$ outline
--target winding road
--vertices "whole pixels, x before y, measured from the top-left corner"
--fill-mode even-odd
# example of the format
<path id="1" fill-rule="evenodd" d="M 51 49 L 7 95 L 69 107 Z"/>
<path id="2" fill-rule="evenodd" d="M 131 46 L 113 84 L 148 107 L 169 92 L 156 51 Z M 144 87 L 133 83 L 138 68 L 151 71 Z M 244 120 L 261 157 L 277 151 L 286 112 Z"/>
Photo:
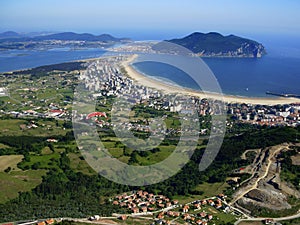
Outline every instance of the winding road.
<path id="1" fill-rule="evenodd" d="M 233 199 L 229 204 L 230 206 L 232 205 L 246 194 L 252 190 L 257 189 L 258 183 L 268 175 L 270 167 L 272 164 L 272 160 L 271 160 L 277 153 L 285 148 L 289 148 L 287 144 L 281 144 L 283 145 L 274 146 L 275 150 L 271 151 L 267 159 L 267 163 L 265 167 L 264 165 L 265 170 L 264 173 L 259 175 L 259 176 L 252 185 L 248 186 L 247 186 L 241 190 L 241 192 L 236 196 Z M 261 173 L 263 171 L 259 172 Z M 262 170 L 263 168 L 260 169 Z"/>

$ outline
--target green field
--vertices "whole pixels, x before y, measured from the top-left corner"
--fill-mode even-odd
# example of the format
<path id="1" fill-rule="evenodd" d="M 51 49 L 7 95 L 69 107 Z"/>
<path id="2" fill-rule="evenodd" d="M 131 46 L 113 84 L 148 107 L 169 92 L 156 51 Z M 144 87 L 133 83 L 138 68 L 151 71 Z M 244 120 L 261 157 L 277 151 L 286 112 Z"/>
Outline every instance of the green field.
<path id="1" fill-rule="evenodd" d="M 30 136 L 42 136 L 61 135 L 65 135 L 67 131 L 68 130 L 64 130 L 62 126 L 58 123 L 59 126 L 56 125 L 58 124 L 54 121 L 40 120 L 42 119 L 36 120 L 35 120 L 38 127 L 36 128 L 27 128 L 28 123 L 29 124 L 28 120 L 18 119 L 6 119 L 4 120 L 0 120 L 0 136 L 23 136 L 21 135 Z"/>
<path id="2" fill-rule="evenodd" d="M 236 220 L 237 220 L 235 215 L 230 214 L 226 213 L 219 212 L 213 215 L 216 216 L 218 219 L 219 217 L 219 220 L 225 223 L 233 224 Z M 213 220 L 216 221 L 218 220 Z"/>
<path id="3" fill-rule="evenodd" d="M 208 183 L 204 183 L 199 185 L 193 190 L 202 191 L 203 191 L 203 194 L 199 195 L 191 195 L 185 196 L 179 195 L 172 197 L 177 200 L 178 200 L 183 204 L 189 203 L 196 200 L 200 200 L 205 198 L 212 197 L 224 192 L 229 185 L 226 183 L 212 183 L 214 184 Z"/>
<path id="4" fill-rule="evenodd" d="M 205 198 L 218 195 L 219 194 L 224 192 L 224 190 L 230 186 L 226 183 L 204 183 L 199 185 L 194 189 L 196 190 L 205 192 L 200 196 L 203 198 Z"/>
<path id="5" fill-rule="evenodd" d="M 54 162 L 56 161 L 60 158 L 60 154 L 57 152 L 55 152 L 55 153 L 43 155 L 30 155 L 30 161 L 28 162 L 22 162 L 21 165 L 22 168 L 30 168 L 34 166 L 34 165 L 38 165 L 38 168 L 47 169 L 54 168 L 58 168 L 56 163 Z"/>
<path id="6" fill-rule="evenodd" d="M 41 152 L 42 155 L 49 155 L 53 153 L 48 146 L 47 146 L 43 148 Z"/>
<path id="7" fill-rule="evenodd" d="M 4 149 L 9 148 L 9 146 L 4 144 L 0 143 L 0 149 Z"/>
<path id="8" fill-rule="evenodd" d="M 259 221 L 243 221 L 238 224 L 239 225 L 262 225 L 265 224 Z"/>
<path id="9" fill-rule="evenodd" d="M 19 192 L 22 192 L 29 191 L 35 187 L 42 182 L 42 176 L 46 174 L 46 170 L 29 170 L 27 171 L 11 171 L 10 173 L 0 172 L 0 203 L 4 203 L 11 199 L 13 199 L 17 197 Z"/>
<path id="10" fill-rule="evenodd" d="M 68 156 L 70 160 L 70 167 L 76 172 L 82 172 L 83 174 L 90 175 L 95 175 L 96 173 L 87 163 L 83 158 L 82 158 L 80 153 L 69 153 Z"/>
<path id="11" fill-rule="evenodd" d="M 172 145 L 171 145 L 169 146 L 159 146 L 160 151 L 155 153 L 149 154 L 149 156 L 145 157 L 137 156 L 137 158 L 139 162 L 139 164 L 145 166 L 157 163 L 158 162 L 160 162 L 167 158 L 174 150 L 177 147 Z"/>
<path id="12" fill-rule="evenodd" d="M 22 161 L 23 157 L 23 155 L 3 155 L 5 156 L 0 156 L 0 172 L 2 172 L 9 167 L 13 170 L 19 170 L 19 168 L 17 168 L 17 164 Z"/>

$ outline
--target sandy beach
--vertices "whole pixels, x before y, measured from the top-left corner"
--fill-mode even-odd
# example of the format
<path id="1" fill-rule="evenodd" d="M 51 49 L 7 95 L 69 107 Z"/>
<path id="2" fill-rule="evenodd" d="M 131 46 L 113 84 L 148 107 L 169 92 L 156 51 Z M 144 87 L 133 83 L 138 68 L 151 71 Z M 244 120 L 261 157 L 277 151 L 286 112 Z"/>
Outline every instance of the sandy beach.
<path id="1" fill-rule="evenodd" d="M 142 85 L 152 88 L 157 89 L 167 94 L 174 93 L 179 93 L 192 96 L 196 96 L 200 98 L 209 98 L 223 101 L 227 103 L 239 103 L 268 105 L 284 104 L 299 103 L 300 99 L 294 98 L 282 98 L 284 97 L 273 98 L 245 97 L 226 95 L 222 95 L 210 93 L 204 93 L 199 91 L 199 92 L 181 87 L 164 83 L 146 76 L 145 76 L 137 71 L 131 65 L 138 56 L 139 55 L 133 55 L 126 61 L 122 64 L 130 77 L 134 80 Z"/>

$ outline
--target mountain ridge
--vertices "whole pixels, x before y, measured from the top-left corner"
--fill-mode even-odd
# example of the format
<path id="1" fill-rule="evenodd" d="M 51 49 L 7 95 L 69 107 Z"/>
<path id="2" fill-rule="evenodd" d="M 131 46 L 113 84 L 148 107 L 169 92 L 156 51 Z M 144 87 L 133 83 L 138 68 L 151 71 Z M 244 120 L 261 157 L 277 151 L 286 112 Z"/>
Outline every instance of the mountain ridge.
<path id="1" fill-rule="evenodd" d="M 166 41 L 180 45 L 190 50 L 194 53 L 200 56 L 207 57 L 250 57 L 259 58 L 266 54 L 266 51 L 264 46 L 256 41 L 245 38 L 240 37 L 232 34 L 225 36 L 217 32 L 202 33 L 200 32 L 195 32 L 182 38 L 178 38 L 169 40 Z"/>
<path id="2" fill-rule="evenodd" d="M 82 41 L 96 41 L 109 42 L 126 41 L 131 40 L 128 38 L 117 38 L 109 34 L 105 34 L 95 35 L 88 33 L 63 32 L 44 35 L 40 35 L 32 37 L 25 37 L 18 33 L 12 31 L 8 31 L 6 32 L 0 33 L 0 41 L 2 42 L 7 41 L 14 42 L 35 41 L 55 40 Z"/>

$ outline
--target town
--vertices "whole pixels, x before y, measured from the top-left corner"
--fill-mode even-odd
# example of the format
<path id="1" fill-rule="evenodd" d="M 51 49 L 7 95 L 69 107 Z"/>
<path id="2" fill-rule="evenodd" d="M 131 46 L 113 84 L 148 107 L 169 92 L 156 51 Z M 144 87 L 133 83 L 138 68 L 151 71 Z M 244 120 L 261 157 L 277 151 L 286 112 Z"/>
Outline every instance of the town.
<path id="1" fill-rule="evenodd" d="M 172 112 L 182 112 L 187 114 L 192 111 L 184 104 L 186 99 L 176 97 L 176 101 L 172 101 L 172 97 L 166 98 L 161 91 L 146 87 L 138 84 L 127 75 L 120 65 L 122 61 L 126 60 L 128 56 L 119 56 L 115 57 L 109 57 L 102 59 L 97 63 L 92 65 L 87 72 L 74 71 L 66 72 L 56 72 L 40 78 L 35 82 L 31 79 L 24 81 L 23 77 L 30 75 L 1 75 L 0 89 L 3 103 L 0 110 L 0 114 L 20 118 L 51 118 L 70 121 L 72 117 L 71 104 L 74 86 L 80 82 L 83 82 L 88 90 L 92 92 L 94 98 L 106 98 L 112 96 L 122 96 L 137 104 L 142 104 L 160 110 L 164 110 Z M 245 123 L 260 126 L 290 126 L 295 127 L 299 125 L 300 121 L 300 103 L 270 106 L 268 105 L 255 105 L 239 103 L 227 103 L 227 110 L 228 118 L 227 125 L 232 126 L 231 121 L 237 123 Z M 192 96 L 194 105 L 197 109 L 200 116 L 209 116 L 215 113 L 208 100 L 199 98 Z M 51 87 L 61 92 L 54 96 Z M 13 84 L 22 80 L 22 84 L 17 87 Z M 206 134 L 207 130 L 202 130 L 201 133 Z M 106 125 L 111 126 L 112 124 L 107 123 L 102 125 Z M 87 115 L 80 115 L 83 118 Z"/>

